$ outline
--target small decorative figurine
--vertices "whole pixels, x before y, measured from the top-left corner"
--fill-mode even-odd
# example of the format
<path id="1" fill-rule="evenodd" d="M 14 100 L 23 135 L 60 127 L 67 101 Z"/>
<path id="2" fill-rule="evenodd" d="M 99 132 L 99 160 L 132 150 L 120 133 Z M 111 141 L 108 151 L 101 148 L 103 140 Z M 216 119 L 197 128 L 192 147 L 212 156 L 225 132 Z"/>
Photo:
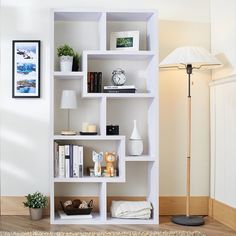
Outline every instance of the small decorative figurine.
<path id="1" fill-rule="evenodd" d="M 116 86 L 120 86 L 124 85 L 126 80 L 125 71 L 119 68 L 114 70 L 113 69 L 112 76 L 112 83 Z"/>
<path id="2" fill-rule="evenodd" d="M 117 157 L 115 153 L 113 152 L 114 153 L 108 152 L 105 153 L 106 169 L 106 176 L 110 176 L 111 177 L 115 176 L 115 172 L 113 163 L 116 161 Z"/>
<path id="3" fill-rule="evenodd" d="M 94 176 L 96 177 L 100 177 L 102 173 L 101 168 L 101 163 L 103 159 L 103 152 L 98 153 L 97 154 L 94 150 L 92 154 L 93 155 L 94 169 Z"/>

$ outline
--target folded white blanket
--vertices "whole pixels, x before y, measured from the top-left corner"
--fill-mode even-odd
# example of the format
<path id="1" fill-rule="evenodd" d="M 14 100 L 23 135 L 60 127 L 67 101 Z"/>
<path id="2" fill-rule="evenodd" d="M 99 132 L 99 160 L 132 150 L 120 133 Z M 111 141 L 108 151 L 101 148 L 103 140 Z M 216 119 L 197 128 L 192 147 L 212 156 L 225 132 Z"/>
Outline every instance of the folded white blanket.
<path id="1" fill-rule="evenodd" d="M 112 201 L 111 209 L 111 213 L 112 217 L 125 218 L 132 218 L 147 219 L 151 217 L 151 211 L 152 207 L 150 202 L 144 201 L 135 201 L 137 202 L 131 201 Z"/>

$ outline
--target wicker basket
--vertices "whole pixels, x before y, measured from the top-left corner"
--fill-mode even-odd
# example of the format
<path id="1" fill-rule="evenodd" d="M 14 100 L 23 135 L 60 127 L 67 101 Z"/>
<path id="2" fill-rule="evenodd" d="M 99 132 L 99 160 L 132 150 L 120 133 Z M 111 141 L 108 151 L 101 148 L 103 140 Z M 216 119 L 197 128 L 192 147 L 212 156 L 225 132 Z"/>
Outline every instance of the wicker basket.
<path id="1" fill-rule="evenodd" d="M 62 202 L 60 201 L 61 206 L 63 210 L 66 213 L 64 214 L 71 215 L 87 215 L 91 214 L 91 213 L 93 209 L 93 200 L 90 200 L 89 204 L 88 202 L 88 208 L 65 208 Z"/>

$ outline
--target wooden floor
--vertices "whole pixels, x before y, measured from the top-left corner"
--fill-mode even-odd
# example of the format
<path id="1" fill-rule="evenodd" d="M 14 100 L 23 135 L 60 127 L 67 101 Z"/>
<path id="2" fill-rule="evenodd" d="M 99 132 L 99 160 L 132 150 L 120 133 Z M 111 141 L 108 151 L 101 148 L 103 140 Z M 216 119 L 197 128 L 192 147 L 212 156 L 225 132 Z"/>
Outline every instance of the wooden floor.
<path id="1" fill-rule="evenodd" d="M 34 230 L 41 231 L 62 231 L 66 232 L 91 231 L 134 231 L 157 230 L 178 230 L 199 231 L 204 233 L 208 236 L 236 236 L 236 232 L 222 224 L 210 218 L 206 217 L 204 222 L 206 222 L 204 226 L 196 227 L 185 227 L 176 225 L 170 222 L 170 217 L 165 217 L 167 216 L 160 217 L 160 225 L 125 225 L 90 225 L 92 226 L 84 225 L 50 225 L 48 217 L 44 219 L 39 221 L 31 221 L 28 216 L 0 216 L 0 231 L 30 231 Z"/>

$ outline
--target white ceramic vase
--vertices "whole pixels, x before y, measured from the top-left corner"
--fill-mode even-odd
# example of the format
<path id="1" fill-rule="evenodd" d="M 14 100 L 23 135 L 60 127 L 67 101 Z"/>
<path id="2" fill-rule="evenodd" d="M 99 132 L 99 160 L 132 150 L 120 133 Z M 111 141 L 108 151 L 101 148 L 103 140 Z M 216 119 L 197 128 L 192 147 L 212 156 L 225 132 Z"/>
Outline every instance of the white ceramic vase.
<path id="1" fill-rule="evenodd" d="M 143 151 L 143 141 L 141 137 L 137 128 L 137 121 L 135 120 L 133 121 L 134 125 L 133 130 L 129 140 L 129 154 L 132 156 L 137 156 L 142 155 Z"/>
<path id="2" fill-rule="evenodd" d="M 72 70 L 73 61 L 73 57 L 71 56 L 61 56 L 60 59 L 60 70 L 63 72 L 71 72 Z"/>

